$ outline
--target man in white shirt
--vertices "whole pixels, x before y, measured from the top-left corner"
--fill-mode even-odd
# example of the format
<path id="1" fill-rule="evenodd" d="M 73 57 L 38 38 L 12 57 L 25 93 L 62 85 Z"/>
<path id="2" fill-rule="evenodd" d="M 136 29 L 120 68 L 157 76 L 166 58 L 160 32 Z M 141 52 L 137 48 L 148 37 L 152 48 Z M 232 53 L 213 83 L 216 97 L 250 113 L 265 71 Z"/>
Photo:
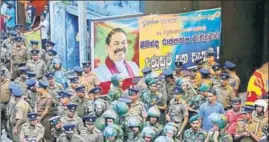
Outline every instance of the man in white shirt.
<path id="1" fill-rule="evenodd" d="M 45 14 L 42 14 L 40 17 L 40 21 L 41 19 L 39 26 L 33 30 L 36 31 L 40 29 L 41 31 L 42 46 L 42 49 L 45 49 L 45 44 L 47 43 L 48 37 L 49 24 L 47 20 L 46 19 Z"/>

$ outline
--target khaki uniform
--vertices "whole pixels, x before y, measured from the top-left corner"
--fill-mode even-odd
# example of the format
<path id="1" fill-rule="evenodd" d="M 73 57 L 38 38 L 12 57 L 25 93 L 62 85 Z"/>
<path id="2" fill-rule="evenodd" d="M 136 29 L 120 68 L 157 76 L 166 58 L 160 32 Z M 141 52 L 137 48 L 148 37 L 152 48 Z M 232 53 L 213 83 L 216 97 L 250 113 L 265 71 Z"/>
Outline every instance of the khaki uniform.
<path id="1" fill-rule="evenodd" d="M 23 64 L 25 64 L 27 61 L 27 50 L 25 46 L 20 46 L 22 47 L 14 47 L 12 50 L 11 58 L 13 65 L 12 79 L 13 77 L 14 79 L 18 77 L 19 73 L 18 75 L 19 71 L 18 70 L 18 65 Z"/>
<path id="2" fill-rule="evenodd" d="M 245 127 L 250 131 L 256 135 L 256 136 L 261 137 L 262 137 L 262 130 L 261 125 L 260 123 L 255 121 L 256 120 L 250 120 L 246 122 L 244 120 L 240 120 L 242 121 L 239 121 L 236 129 L 236 134 L 243 134 L 241 133 L 245 132 Z M 254 139 L 251 138 L 251 136 L 245 137 L 247 136 L 245 136 L 241 138 L 240 141 L 241 142 L 255 142 Z"/>
<path id="3" fill-rule="evenodd" d="M 16 42 L 12 41 L 9 37 L 8 39 L 4 40 L 2 44 L 2 48 L 3 46 L 6 50 L 7 48 L 8 53 L 11 54 L 12 52 L 12 48 L 14 47 L 15 43 Z"/>
<path id="4" fill-rule="evenodd" d="M 83 85 L 85 85 L 86 89 L 85 88 L 86 92 L 88 92 L 95 87 L 101 84 L 100 83 L 100 82 L 95 73 L 91 72 L 88 74 L 83 73 L 80 81 L 82 82 L 79 82 Z"/>
<path id="5" fill-rule="evenodd" d="M 63 134 L 64 134 L 64 130 L 62 129 L 57 130 L 56 128 L 52 128 L 51 133 L 52 138 L 53 140 L 51 141 L 55 142 L 60 135 Z"/>
<path id="6" fill-rule="evenodd" d="M 46 72 L 46 66 L 44 62 L 44 61 L 39 59 L 37 62 L 36 62 L 32 60 L 28 61 L 26 65 L 27 65 L 31 72 L 32 71 L 36 73 L 36 77 L 37 79 L 41 79 Z"/>
<path id="7" fill-rule="evenodd" d="M 49 119 L 52 106 L 52 97 L 49 94 L 43 95 L 38 96 L 37 102 L 36 104 L 36 108 L 39 118 L 45 110 L 48 109 L 49 114 L 46 115 L 48 116 L 43 117 L 42 121 L 41 119 L 41 123 L 45 128 L 45 133 L 44 137 L 47 142 L 50 142 L 51 140 L 51 129 Z"/>
<path id="8" fill-rule="evenodd" d="M 70 117 L 66 115 L 60 118 L 60 119 L 63 124 L 70 123 L 72 123 L 76 125 L 74 131 L 76 132 L 74 133 L 80 134 L 84 129 L 84 127 L 82 119 L 76 115 L 72 118 L 70 118 Z"/>
<path id="9" fill-rule="evenodd" d="M 37 49 L 35 50 L 39 50 L 39 55 L 38 53 L 39 60 L 41 60 L 45 61 L 45 52 L 47 52 L 43 49 Z M 30 60 L 32 59 L 32 55 L 30 51 L 34 49 L 29 49 L 27 53 L 27 59 Z"/>
<path id="10" fill-rule="evenodd" d="M 27 92 L 27 89 L 26 80 L 25 80 L 20 77 L 19 77 L 17 78 L 16 78 L 14 82 L 18 84 L 19 84 L 19 85 L 23 91 L 23 92 Z M 27 93 L 23 94 L 26 95 L 26 94 Z"/>
<path id="11" fill-rule="evenodd" d="M 58 104 L 58 106 L 60 102 L 58 101 L 60 100 L 55 97 L 59 94 L 56 93 L 61 90 L 63 90 L 63 86 L 55 82 L 55 85 L 54 86 L 50 86 L 49 84 L 48 88 L 47 88 L 49 93 L 53 99 L 53 103 Z"/>
<path id="12" fill-rule="evenodd" d="M 10 61 L 10 54 L 7 49 L 3 48 L 1 48 L 1 59 L 4 59 L 5 61 L 4 65 L 10 68 L 8 65 L 7 63 L 6 65 L 6 61 Z"/>
<path id="13" fill-rule="evenodd" d="M 226 110 L 232 107 L 232 99 L 236 97 L 235 96 L 233 89 L 230 85 L 227 84 L 225 87 L 221 86 L 222 85 L 217 86 L 213 86 L 213 89 L 216 90 L 217 101 L 221 103 L 222 105 L 223 103 L 223 105 Z"/>
<path id="14" fill-rule="evenodd" d="M 58 108 L 58 114 L 59 116 L 63 116 L 67 115 L 68 111 L 67 107 L 62 105 L 59 105 Z"/>
<path id="15" fill-rule="evenodd" d="M 181 100 L 180 102 L 176 101 L 178 100 L 172 99 L 168 111 L 170 118 L 170 120 L 178 125 L 178 128 L 181 128 L 181 126 L 184 120 L 184 117 L 188 117 L 189 113 L 188 115 L 188 106 Z"/>
<path id="16" fill-rule="evenodd" d="M 203 79 L 202 77 L 200 84 L 200 85 L 205 84 L 209 86 L 210 87 L 214 86 L 213 85 L 213 84 L 212 80 L 208 79 Z"/>
<path id="17" fill-rule="evenodd" d="M 21 120 L 21 125 L 26 122 L 27 118 L 27 113 L 31 111 L 31 107 L 30 106 L 27 102 L 22 99 L 21 100 L 17 102 L 11 113 L 10 122 L 11 126 L 11 130 L 13 139 L 13 141 L 17 142 L 21 141 L 20 140 L 19 132 L 17 135 L 14 135 L 13 131 L 16 124 L 17 120 Z M 22 131 L 21 130 L 21 126 L 19 126 L 19 128 L 18 132 Z"/>
<path id="18" fill-rule="evenodd" d="M 241 82 L 239 77 L 234 73 L 231 74 L 230 72 L 230 77 L 228 81 L 229 81 L 229 83 L 232 87 L 234 90 L 238 90 L 240 85 L 240 81 Z"/>
<path id="19" fill-rule="evenodd" d="M 142 102 L 138 100 L 134 103 L 130 103 L 129 110 L 128 114 L 129 113 L 131 115 L 137 115 L 141 117 L 145 117 L 147 116 L 146 109 L 144 103 L 142 103 Z"/>
<path id="20" fill-rule="evenodd" d="M 199 88 L 199 86 L 201 83 L 201 76 L 200 72 L 196 72 L 195 75 L 195 77 L 191 80 L 191 84 L 192 84 L 194 88 Z"/>
<path id="21" fill-rule="evenodd" d="M 76 112 L 77 116 L 78 116 L 83 119 L 84 116 L 88 114 L 88 109 L 89 99 L 85 98 L 81 98 L 78 96 L 74 96 L 71 100 L 71 102 L 76 104 L 78 105 L 76 109 Z"/>
<path id="22" fill-rule="evenodd" d="M 66 138 L 66 134 L 61 134 L 60 137 L 59 136 L 56 142 L 84 142 L 82 137 L 79 135 L 74 133 L 71 139 L 72 140 L 70 140 Z"/>
<path id="23" fill-rule="evenodd" d="M 10 81 L 6 79 L 2 82 L 1 83 L 1 97 L 0 95 L 1 99 L 1 123 L 4 127 L 7 133 L 8 130 L 7 129 L 7 124 L 9 117 L 7 115 L 7 106 L 11 98 L 10 92 L 9 89 L 9 85 Z"/>
<path id="24" fill-rule="evenodd" d="M 33 92 L 29 90 L 27 90 L 26 98 L 28 99 L 28 103 L 29 103 L 32 109 L 34 109 L 34 107 L 35 107 L 38 96 L 38 93 L 37 92 Z"/>
<path id="25" fill-rule="evenodd" d="M 96 128 L 95 128 L 91 131 L 87 130 L 89 129 L 82 131 L 81 136 L 85 142 L 104 142 L 103 135 L 101 131 Z"/>
<path id="26" fill-rule="evenodd" d="M 204 130 L 201 129 L 196 132 L 194 132 L 192 128 L 189 129 L 184 132 L 183 138 L 183 142 L 204 142 L 205 138 L 206 140 L 207 134 Z"/>
<path id="27" fill-rule="evenodd" d="M 260 128 L 261 126 L 262 130 L 266 132 L 268 129 L 267 130 L 268 124 L 268 116 L 267 118 L 264 114 L 260 116 L 259 116 L 256 111 L 253 111 L 252 118 L 253 116 L 253 120 L 255 120 L 255 121 L 260 123 Z"/>
<path id="28" fill-rule="evenodd" d="M 22 127 L 20 135 L 20 142 L 22 142 L 26 140 L 27 139 L 34 139 L 38 142 L 42 142 L 44 136 L 45 130 L 45 129 L 41 124 L 37 123 L 35 127 L 31 126 L 30 123 L 26 123 L 22 125 Z"/>

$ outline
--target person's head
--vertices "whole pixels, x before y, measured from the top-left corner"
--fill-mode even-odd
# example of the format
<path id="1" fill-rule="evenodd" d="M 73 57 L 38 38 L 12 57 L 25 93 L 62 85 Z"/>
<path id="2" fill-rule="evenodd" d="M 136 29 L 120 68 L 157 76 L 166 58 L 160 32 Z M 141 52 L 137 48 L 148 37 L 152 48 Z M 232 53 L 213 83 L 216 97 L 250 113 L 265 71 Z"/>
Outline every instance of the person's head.
<path id="1" fill-rule="evenodd" d="M 209 78 L 210 72 L 208 69 L 205 69 L 203 68 L 198 71 L 201 73 L 201 77 L 204 79 L 205 79 Z"/>
<path id="2" fill-rule="evenodd" d="M 76 75 L 78 76 L 82 76 L 83 70 L 84 69 L 79 66 L 75 66 L 73 69 Z"/>
<path id="3" fill-rule="evenodd" d="M 39 50 L 36 50 L 34 49 L 30 51 L 32 56 L 32 58 L 34 61 L 38 60 L 38 58 Z"/>
<path id="4" fill-rule="evenodd" d="M 158 119 L 160 116 L 160 111 L 157 107 L 153 106 L 149 108 L 147 112 L 147 117 L 148 115 L 149 121 L 152 125 L 153 124 L 157 123 Z"/>
<path id="5" fill-rule="evenodd" d="M 32 5 L 31 0 L 26 0 L 25 2 L 26 6 L 31 7 L 32 7 Z"/>
<path id="6" fill-rule="evenodd" d="M 195 60 L 194 59 L 194 63 L 196 64 L 198 70 L 202 69 L 203 63 L 204 58 L 199 58 Z"/>
<path id="7" fill-rule="evenodd" d="M 49 121 L 52 127 L 53 127 L 57 129 L 61 129 L 62 127 L 62 123 L 60 119 L 62 117 L 58 116 L 54 116 L 50 118 Z"/>
<path id="8" fill-rule="evenodd" d="M 155 92 L 159 91 L 158 90 L 157 83 L 156 79 L 152 79 L 149 83 L 149 85 L 148 83 L 150 91 Z"/>
<path id="9" fill-rule="evenodd" d="M 212 68 L 216 76 L 219 76 L 222 70 L 221 68 L 221 64 L 219 63 L 217 63 L 213 65 Z"/>
<path id="10" fill-rule="evenodd" d="M 146 126 L 148 127 L 144 127 L 142 131 L 142 136 L 144 141 L 147 142 L 153 142 L 153 141 L 157 134 L 156 129 L 155 131 L 154 127 Z"/>
<path id="11" fill-rule="evenodd" d="M 135 88 L 129 88 L 128 91 L 129 98 L 133 101 L 136 101 L 138 98 L 138 93 L 139 91 Z"/>
<path id="12" fill-rule="evenodd" d="M 98 99 L 101 95 L 102 91 L 100 87 L 96 87 L 92 89 L 91 89 L 88 94 L 93 96 L 94 99 Z"/>
<path id="13" fill-rule="evenodd" d="M 89 61 L 85 61 L 87 62 L 83 62 L 82 65 L 85 73 L 89 73 L 91 70 L 91 62 Z"/>
<path id="14" fill-rule="evenodd" d="M 229 74 L 225 73 L 221 73 L 220 76 L 221 77 L 221 81 L 219 82 L 221 82 L 221 86 L 226 86 L 228 84 L 228 80 L 230 76 Z"/>
<path id="15" fill-rule="evenodd" d="M 171 69 L 165 69 L 167 70 L 163 70 L 162 74 L 165 76 L 165 80 L 168 82 L 170 82 L 174 81 L 173 72 L 173 70 Z"/>
<path id="16" fill-rule="evenodd" d="M 58 96 L 55 97 L 59 98 L 61 104 L 65 105 L 69 103 L 70 102 L 70 98 L 72 95 L 72 94 L 65 90 L 60 91 L 58 92 Z"/>
<path id="17" fill-rule="evenodd" d="M 94 116 L 88 116 L 84 117 L 84 118 L 86 126 L 86 128 L 90 131 L 92 131 L 94 128 L 94 124 L 96 120 L 96 117 Z"/>
<path id="18" fill-rule="evenodd" d="M 85 96 L 85 86 L 79 86 L 74 90 L 76 91 L 76 95 L 82 98 L 86 97 Z"/>
<path id="19" fill-rule="evenodd" d="M 213 127 L 212 129 L 216 131 L 224 130 L 226 127 L 228 123 L 227 124 L 227 119 L 225 115 L 224 114 L 216 113 L 211 113 L 208 117 L 212 122 L 213 123 Z"/>
<path id="20" fill-rule="evenodd" d="M 236 68 L 236 64 L 232 63 L 234 62 L 226 61 L 224 64 L 224 68 L 225 68 L 227 72 L 234 72 Z"/>
<path id="21" fill-rule="evenodd" d="M 233 111 L 237 112 L 240 111 L 241 105 L 241 99 L 239 98 L 235 98 L 233 99 L 232 100 L 232 105 Z"/>
<path id="22" fill-rule="evenodd" d="M 22 46 L 23 44 L 24 46 L 23 38 L 20 36 L 16 37 L 14 39 L 16 43 L 16 47 L 18 48 Z"/>
<path id="23" fill-rule="evenodd" d="M 115 141 L 117 139 L 118 133 L 117 128 L 112 124 L 109 125 L 105 127 L 107 128 L 104 129 L 104 133 L 103 133 L 106 140 L 111 141 Z"/>
<path id="24" fill-rule="evenodd" d="M 179 73 L 182 69 L 183 62 L 181 61 L 176 61 L 175 63 L 174 61 L 175 67 L 176 74 L 177 73 Z"/>
<path id="25" fill-rule="evenodd" d="M 71 88 L 75 89 L 76 88 L 79 86 L 79 80 L 78 76 L 71 76 L 67 77 L 69 78 Z"/>
<path id="26" fill-rule="evenodd" d="M 103 115 L 103 116 L 105 120 L 105 124 L 107 125 L 112 124 L 114 124 L 117 119 L 118 119 L 118 115 L 117 114 L 113 109 L 108 109 L 110 110 L 106 110 Z"/>
<path id="27" fill-rule="evenodd" d="M 37 92 L 40 94 L 44 94 L 42 93 L 47 92 L 47 88 L 49 85 L 47 81 L 45 80 L 40 80 L 38 86 Z"/>
<path id="28" fill-rule="evenodd" d="M 190 123 L 192 130 L 197 131 L 200 129 L 201 125 L 200 118 L 199 120 L 199 115 L 195 115 L 190 118 Z"/>
<path id="29" fill-rule="evenodd" d="M 55 43 L 51 41 L 47 41 L 45 45 L 46 49 L 46 51 L 48 51 L 54 48 L 55 44 Z"/>
<path id="30" fill-rule="evenodd" d="M 76 109 L 78 105 L 76 104 L 70 103 L 66 105 L 66 106 L 68 110 L 68 115 L 71 119 L 72 118 L 75 116 Z"/>
<path id="31" fill-rule="evenodd" d="M 216 91 L 214 90 L 210 90 L 207 94 L 207 98 L 209 103 L 214 103 L 216 100 Z"/>
<path id="32" fill-rule="evenodd" d="M 60 70 L 61 68 L 62 60 L 59 58 L 54 58 L 52 61 L 53 66 L 56 70 Z"/>
<path id="33" fill-rule="evenodd" d="M 210 89 L 210 87 L 206 84 L 202 84 L 199 89 L 200 93 L 205 97 L 206 97 L 208 92 Z"/>
<path id="34" fill-rule="evenodd" d="M 30 43 L 32 47 L 32 49 L 38 49 L 39 41 L 34 40 L 30 40 Z"/>
<path id="35" fill-rule="evenodd" d="M 214 51 L 209 49 L 210 50 L 206 51 L 206 55 L 208 63 L 211 64 L 214 62 Z"/>
<path id="36" fill-rule="evenodd" d="M 95 101 L 94 102 L 94 107 L 95 115 L 97 116 L 101 116 L 103 114 L 105 107 L 105 106 L 104 102 L 97 100 Z"/>
<path id="37" fill-rule="evenodd" d="M 13 87 L 11 92 L 14 97 L 15 101 L 17 102 L 18 101 L 22 98 L 23 92 L 23 91 L 20 86 L 15 86 L 17 87 Z"/>
<path id="38" fill-rule="evenodd" d="M 52 72 L 45 74 L 46 79 L 47 79 L 50 86 L 54 86 L 55 84 L 54 77 L 54 73 Z"/>
<path id="39" fill-rule="evenodd" d="M 181 86 L 181 87 L 184 92 L 188 91 L 189 87 L 188 83 L 186 82 L 188 81 L 182 81 Z"/>
<path id="40" fill-rule="evenodd" d="M 128 124 L 127 122 L 128 127 L 132 130 L 133 134 L 138 134 L 141 130 L 142 126 L 142 122 L 141 118 L 140 118 L 137 116 L 132 116 L 132 117 L 128 119 Z"/>
<path id="41" fill-rule="evenodd" d="M 29 79 L 26 81 L 27 89 L 31 91 L 32 92 L 36 92 L 37 90 L 36 83 L 36 79 L 30 78 L 32 79 Z"/>
<path id="42" fill-rule="evenodd" d="M 40 16 L 40 20 L 43 22 L 45 20 L 46 16 L 47 15 L 43 14 Z"/>
<path id="43" fill-rule="evenodd" d="M 163 133 L 166 137 L 172 138 L 176 135 L 178 130 L 177 129 L 176 124 L 171 125 L 171 121 L 170 123 L 168 123 L 164 126 Z"/>
<path id="44" fill-rule="evenodd" d="M 184 92 L 181 88 L 182 87 L 176 86 L 173 88 L 174 96 L 175 94 L 174 98 L 178 101 L 181 99 Z"/>
<path id="45" fill-rule="evenodd" d="M 63 125 L 63 128 L 66 135 L 66 138 L 69 140 L 71 140 L 74 132 L 74 129 L 76 125 L 72 123 L 67 123 Z"/>
<path id="46" fill-rule="evenodd" d="M 120 28 L 116 28 L 111 31 L 110 32 L 107 36 L 106 40 L 107 50 L 109 58 L 114 61 L 120 61 L 125 59 L 127 51 L 128 51 L 128 40 L 126 32 L 122 29 Z"/>
<path id="47" fill-rule="evenodd" d="M 122 87 L 123 81 L 123 77 L 119 74 L 113 74 L 111 78 L 111 82 L 114 87 Z"/>
<path id="48" fill-rule="evenodd" d="M 144 67 L 146 68 L 142 69 L 142 72 L 144 77 L 151 73 L 152 72 L 152 68 L 150 67 Z"/>
<path id="49" fill-rule="evenodd" d="M 47 56 L 49 61 L 50 61 L 58 54 L 55 50 L 51 49 L 47 50 L 47 55 L 49 56 Z"/>
<path id="50" fill-rule="evenodd" d="M 268 106 L 267 102 L 263 99 L 259 99 L 254 102 L 255 107 L 255 111 L 256 110 L 258 114 L 265 113 L 267 110 Z"/>
<path id="51" fill-rule="evenodd" d="M 245 120 L 249 120 L 252 119 L 252 113 L 254 109 L 255 111 L 255 107 L 251 106 L 243 106 L 242 112 L 241 112 L 243 116 L 244 121 Z"/>
<path id="52" fill-rule="evenodd" d="M 37 118 L 38 114 L 34 112 L 31 112 L 27 114 L 27 116 L 31 126 L 35 126 L 37 123 Z"/>

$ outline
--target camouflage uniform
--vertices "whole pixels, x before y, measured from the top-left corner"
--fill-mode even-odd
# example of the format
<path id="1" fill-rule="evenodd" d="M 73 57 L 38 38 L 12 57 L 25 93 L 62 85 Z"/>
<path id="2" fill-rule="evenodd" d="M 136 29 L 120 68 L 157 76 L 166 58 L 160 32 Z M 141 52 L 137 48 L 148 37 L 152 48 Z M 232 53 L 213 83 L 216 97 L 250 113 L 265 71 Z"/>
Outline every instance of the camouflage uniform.
<path id="1" fill-rule="evenodd" d="M 190 129 L 188 129 L 184 132 L 183 141 L 184 142 L 204 142 L 205 138 L 206 138 L 207 134 L 204 130 L 200 129 L 196 132 L 195 133 L 191 127 Z"/>
<path id="2" fill-rule="evenodd" d="M 121 88 L 117 87 L 114 87 L 110 89 L 107 97 L 108 102 L 111 103 L 116 100 L 117 100 L 121 97 L 123 92 Z"/>
<path id="3" fill-rule="evenodd" d="M 78 105 L 76 110 L 77 114 L 77 116 L 80 116 L 78 117 L 83 118 L 88 112 L 88 105 L 89 99 L 85 98 L 82 98 L 78 96 L 74 96 L 71 100 L 71 102 L 76 104 Z"/>
<path id="4" fill-rule="evenodd" d="M 75 132 L 78 134 L 80 134 L 84 128 L 83 122 L 81 118 L 76 115 L 72 118 L 70 118 L 70 117 L 66 115 L 60 118 L 60 119 L 63 124 L 71 123 L 76 125 L 75 128 Z"/>

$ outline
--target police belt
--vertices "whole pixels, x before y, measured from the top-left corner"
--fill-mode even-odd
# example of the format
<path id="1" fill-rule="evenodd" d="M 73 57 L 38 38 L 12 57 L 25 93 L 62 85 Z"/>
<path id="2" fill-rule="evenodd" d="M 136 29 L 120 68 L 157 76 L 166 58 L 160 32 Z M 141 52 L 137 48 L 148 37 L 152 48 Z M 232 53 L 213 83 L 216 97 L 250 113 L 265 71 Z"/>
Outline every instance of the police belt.
<path id="1" fill-rule="evenodd" d="M 2 105 L 6 105 L 10 102 L 9 101 L 7 102 L 1 102 Z"/>

